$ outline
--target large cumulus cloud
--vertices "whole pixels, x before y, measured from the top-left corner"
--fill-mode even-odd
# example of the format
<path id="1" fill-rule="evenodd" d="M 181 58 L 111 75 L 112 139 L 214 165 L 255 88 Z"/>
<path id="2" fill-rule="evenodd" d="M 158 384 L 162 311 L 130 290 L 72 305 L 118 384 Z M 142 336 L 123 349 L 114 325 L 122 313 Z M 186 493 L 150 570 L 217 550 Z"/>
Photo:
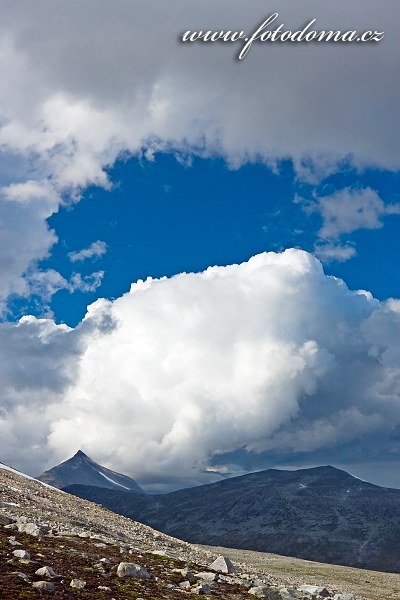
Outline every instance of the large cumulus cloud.
<path id="1" fill-rule="evenodd" d="M 380 44 L 271 44 L 254 46 L 242 62 L 234 61 L 239 48 L 224 44 L 178 44 L 178 35 L 186 29 L 239 29 L 251 33 L 269 10 L 261 0 L 253 0 L 250 11 L 242 2 L 204 0 L 189 3 L 185 0 L 140 2 L 125 0 L 111 3 L 106 0 L 64 0 L 55 4 L 50 0 L 11 2 L 1 0 L 0 53 L 0 143 L 2 164 L 8 165 L 0 182 L 0 219 L 12 232 L 0 249 L 13 256 L 12 264 L 1 272 L 0 292 L 5 300 L 11 293 L 26 293 L 24 274 L 49 252 L 57 237 L 47 227 L 46 219 L 65 201 L 77 201 L 81 190 L 89 184 L 108 186 L 105 169 L 122 153 L 152 153 L 162 149 L 223 156 L 232 166 L 256 159 L 272 165 L 281 159 L 292 159 L 300 176 L 320 177 L 349 160 L 358 167 L 371 166 L 386 169 L 399 169 L 398 141 L 400 134 L 397 113 L 399 98 L 398 67 L 397 0 L 386 0 L 384 11 L 376 0 L 361 0 L 350 3 L 340 0 L 332 4 L 308 0 L 302 2 L 282 1 L 274 9 L 288 28 L 295 28 L 316 17 L 318 29 L 375 29 L 385 31 L 385 38 Z M 41 183 L 46 195 L 39 199 L 33 190 L 31 199 L 37 210 L 32 219 L 32 207 L 4 200 L 9 185 L 29 182 L 33 179 Z M 19 240 L 25 236 L 29 243 L 23 246 Z"/>
<path id="2" fill-rule="evenodd" d="M 43 383 L 39 430 L 29 433 L 29 444 L 41 443 L 50 455 L 45 465 L 42 449 L 38 455 L 37 470 L 75 452 L 78 447 L 113 467 L 124 470 L 145 481 L 194 482 L 208 479 L 204 471 L 212 464 L 223 463 L 223 454 L 241 449 L 249 453 L 289 451 L 302 456 L 328 449 L 334 454 L 344 445 L 357 439 L 366 450 L 376 436 L 385 441 L 381 459 L 385 460 L 395 448 L 389 437 L 400 424 L 400 311 L 397 302 L 380 303 L 366 292 L 351 292 L 342 281 L 325 275 L 318 260 L 300 250 L 287 250 L 281 254 L 267 253 L 256 256 L 243 264 L 210 268 L 202 273 L 181 274 L 169 279 L 140 281 L 132 285 L 130 292 L 112 302 L 100 300 L 91 305 L 85 318 L 76 330 L 62 331 L 62 335 L 75 340 L 72 351 L 67 349 L 61 364 L 52 348 L 61 333 L 51 322 L 29 321 L 29 327 L 45 328 L 51 360 L 42 367 L 53 373 L 52 389 Z M 30 389 L 18 392 L 3 419 L 24 445 L 28 434 L 16 427 L 23 404 L 27 420 L 36 413 L 35 404 L 28 401 Z M 32 367 L 29 346 L 26 354 L 12 359 L 26 373 Z"/>

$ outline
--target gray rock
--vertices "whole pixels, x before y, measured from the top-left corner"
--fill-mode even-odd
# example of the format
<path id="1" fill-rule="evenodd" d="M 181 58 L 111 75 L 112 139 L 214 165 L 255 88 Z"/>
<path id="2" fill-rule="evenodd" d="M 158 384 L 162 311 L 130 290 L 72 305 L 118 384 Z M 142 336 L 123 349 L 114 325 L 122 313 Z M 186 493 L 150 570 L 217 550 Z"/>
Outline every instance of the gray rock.
<path id="1" fill-rule="evenodd" d="M 34 561 L 29 559 L 19 559 L 19 563 L 22 565 L 27 565 L 34 567 L 38 567 L 39 565 L 38 561 Z"/>
<path id="2" fill-rule="evenodd" d="M 219 572 L 226 574 L 235 572 L 235 568 L 230 559 L 221 555 L 209 565 L 208 568 L 213 570 Z"/>
<path id="3" fill-rule="evenodd" d="M 262 598 L 268 600 L 281 600 L 282 596 L 278 590 L 267 586 L 256 586 L 249 589 L 248 593 L 257 597 Z"/>
<path id="4" fill-rule="evenodd" d="M 202 579 L 200 580 L 211 582 L 215 581 L 218 575 L 214 572 L 201 572 L 197 573 L 194 573 L 194 577 L 197 579 Z"/>
<path id="5" fill-rule="evenodd" d="M 158 556 L 164 557 L 171 558 L 175 560 L 179 560 L 179 557 L 174 553 L 168 550 L 154 550 L 149 553 Z"/>
<path id="6" fill-rule="evenodd" d="M 117 575 L 120 577 L 130 577 L 144 579 L 150 579 L 150 575 L 145 568 L 141 567 L 141 566 L 134 563 L 120 562 L 117 568 Z"/>
<path id="7" fill-rule="evenodd" d="M 251 585 L 248 580 L 244 579 L 244 581 L 241 577 L 235 576 L 230 576 L 219 574 L 218 577 L 218 582 L 222 582 L 227 583 L 232 585 L 236 585 L 235 584 L 244 586 L 251 587 Z"/>
<path id="8" fill-rule="evenodd" d="M 14 557 L 19 559 L 30 560 L 30 554 L 26 551 L 22 549 L 17 549 L 19 550 L 14 550 L 12 554 L 13 554 Z"/>
<path id="9" fill-rule="evenodd" d="M 298 588 L 300 592 L 302 592 L 322 597 L 331 597 L 330 593 L 326 588 L 318 586 L 312 585 L 303 585 Z"/>
<path id="10" fill-rule="evenodd" d="M 196 582 L 196 578 L 194 573 L 195 572 L 191 571 L 188 567 L 180 569 L 181 568 L 175 568 L 170 572 L 180 574 L 182 577 L 186 579 L 192 584 Z"/>
<path id="11" fill-rule="evenodd" d="M 106 586 L 99 585 L 97 588 L 97 589 L 103 591 L 110 592 L 113 590 L 110 587 Z"/>
<path id="12" fill-rule="evenodd" d="M 72 579 L 70 583 L 70 587 L 77 589 L 84 589 L 86 586 L 86 582 L 82 580 L 78 579 Z"/>
<path id="13" fill-rule="evenodd" d="M 56 573 L 55 572 L 52 567 L 48 566 L 44 566 L 36 570 L 35 574 L 42 577 L 57 578 L 62 577 Z"/>
<path id="14" fill-rule="evenodd" d="M 344 593 L 335 594 L 333 598 L 333 600 L 356 600 L 356 598 L 353 594 L 348 592 L 344 592 Z"/>
<path id="15" fill-rule="evenodd" d="M 22 544 L 14 538 L 16 537 L 14 536 L 12 536 L 8 538 L 9 544 L 12 546 L 22 546 Z"/>
<path id="16" fill-rule="evenodd" d="M 112 562 L 106 557 L 102 557 L 104 558 L 101 558 L 99 562 L 100 562 L 104 564 L 109 564 Z"/>
<path id="17" fill-rule="evenodd" d="M 53 583 L 45 581 L 39 581 L 32 584 L 32 587 L 38 590 L 43 591 L 51 592 L 55 591 L 55 587 Z"/>
<path id="18" fill-rule="evenodd" d="M 300 597 L 299 595 L 294 588 L 284 587 L 280 587 L 279 589 L 282 599 L 287 600 L 288 600 L 292 598 L 296 599 Z"/>
<path id="19" fill-rule="evenodd" d="M 25 573 L 21 572 L 14 572 L 13 574 L 21 579 L 27 583 L 29 583 L 30 582 L 29 578 Z"/>
<path id="20" fill-rule="evenodd" d="M 179 587 L 182 589 L 189 589 L 191 585 L 189 581 L 187 580 L 184 581 L 180 583 L 179 582 Z"/>
<path id="21" fill-rule="evenodd" d="M 210 583 L 206 582 L 202 582 L 202 583 L 198 585 L 191 588 L 191 592 L 195 594 L 204 595 L 209 594 L 211 591 L 211 587 Z"/>
<path id="22" fill-rule="evenodd" d="M 18 522 L 17 525 L 18 531 L 21 533 L 25 533 L 32 536 L 42 539 L 44 535 L 44 532 L 42 528 L 36 524 L 31 522 Z"/>

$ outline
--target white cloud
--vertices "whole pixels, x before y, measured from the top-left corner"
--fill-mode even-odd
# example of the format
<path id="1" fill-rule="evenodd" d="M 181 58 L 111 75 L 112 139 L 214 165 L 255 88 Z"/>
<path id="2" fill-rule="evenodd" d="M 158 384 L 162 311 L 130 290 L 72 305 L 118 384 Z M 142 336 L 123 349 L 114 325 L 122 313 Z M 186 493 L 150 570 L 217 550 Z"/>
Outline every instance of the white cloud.
<path id="1" fill-rule="evenodd" d="M 87 184 L 109 186 L 106 169 L 122 153 L 151 153 L 164 149 L 223 156 L 232 166 L 258 159 L 272 166 L 281 159 L 292 159 L 300 177 L 320 178 L 348 160 L 360 168 L 368 165 L 384 169 L 399 169 L 399 80 L 392 75 L 398 71 L 399 37 L 396 30 L 397 0 L 387 0 L 384 12 L 376 1 L 337 2 L 333 5 L 309 0 L 298 3 L 282 1 L 279 7 L 280 19 L 288 27 L 297 28 L 310 18 L 316 18 L 319 29 L 346 28 L 385 30 L 385 40 L 378 44 L 258 44 L 242 62 L 234 59 L 238 49 L 229 44 L 179 44 L 178 35 L 187 28 L 236 29 L 252 32 L 267 10 L 264 1 L 253 0 L 250 11 L 242 2 L 201 0 L 193 2 L 156 0 L 150 4 L 122 0 L 116 4 L 103 0 L 60 0 L 55 11 L 51 0 L 11 2 L 1 0 L 0 47 L 0 79 L 7 83 L 0 89 L 0 145 L 5 163 L 18 163 L 13 184 L 25 186 L 24 190 L 14 188 L 13 202 L 25 205 L 19 209 L 0 206 L 0 218 L 7 220 L 10 236 L 0 247 L 0 253 L 12 257 L 0 280 L 0 298 L 24 288 L 24 272 L 49 252 L 55 239 L 45 220 L 58 209 L 61 197 L 76 200 Z M 38 197 L 31 180 L 48 184 L 47 202 Z M 25 237 L 29 244 L 17 243 Z"/>
<path id="2" fill-rule="evenodd" d="M 78 290 L 82 292 L 92 292 L 96 290 L 101 284 L 104 276 L 104 271 L 97 271 L 89 275 L 83 276 L 79 273 L 73 273 L 69 282 L 68 287 L 69 291 L 72 292 Z"/>
<path id="3" fill-rule="evenodd" d="M 400 423 L 400 314 L 396 302 L 381 304 L 366 292 L 351 292 L 340 279 L 325 276 L 319 262 L 305 251 L 289 250 L 281 254 L 272 253 L 255 256 L 246 263 L 224 267 L 212 267 L 201 273 L 182 274 L 169 279 L 138 281 L 128 293 L 113 302 L 100 300 L 90 306 L 86 318 L 75 330 L 59 329 L 50 321 L 24 320 L 27 338 L 24 352 L 5 352 L 3 368 L 13 363 L 6 387 L 2 430 L 11 432 L 3 443 L 6 458 L 14 457 L 15 448 L 24 446 L 26 458 L 19 452 L 20 465 L 42 470 L 47 449 L 52 462 L 63 459 L 82 446 L 90 454 L 111 466 L 147 479 L 206 481 L 210 460 L 223 454 L 243 447 L 253 452 L 282 451 L 304 454 L 329 449 L 333 455 L 345 444 L 358 441 L 367 457 L 371 439 L 380 438 L 383 460 L 391 450 L 390 431 Z M 38 421 L 36 401 L 29 398 L 38 398 L 41 424 L 28 433 L 20 424 L 20 419 Z M 6 350 L 11 336 L 23 330 L 9 325 L 2 332 Z M 26 449 L 40 444 L 37 456 Z M 29 383 L 24 387 L 19 376 L 20 371 Z M 38 390 L 32 397 L 31 385 Z"/>
<path id="4" fill-rule="evenodd" d="M 0 189 L 0 300 L 6 300 L 9 296 L 14 294 L 24 296 L 29 293 L 30 286 L 23 274 L 34 270 L 34 262 L 47 257 L 50 249 L 57 240 L 55 233 L 48 225 L 46 219 L 57 209 L 58 203 L 55 192 L 49 184 L 37 182 L 28 181 L 20 184 L 11 184 Z"/>
<path id="5" fill-rule="evenodd" d="M 337 243 L 336 244 L 328 243 L 323 244 L 319 243 L 314 246 L 314 253 L 322 262 L 327 263 L 335 261 L 340 262 L 344 262 L 354 257 L 357 253 L 356 249 L 354 244 L 348 243 L 343 244 Z"/>
<path id="6" fill-rule="evenodd" d="M 35 295 L 40 297 L 44 303 L 50 301 L 53 295 L 60 290 L 65 289 L 72 293 L 76 291 L 85 292 L 93 292 L 101 285 L 104 275 L 104 271 L 99 271 L 83 276 L 78 272 L 73 273 L 68 281 L 58 272 L 52 269 L 36 271 L 27 274 L 26 280 L 28 285 L 27 295 Z"/>
<path id="7" fill-rule="evenodd" d="M 383 228 L 384 218 L 393 215 L 400 215 L 400 203 L 385 204 L 377 192 L 369 187 L 363 188 L 355 188 L 347 187 L 325 196 L 315 196 L 311 199 L 306 199 L 296 195 L 293 203 L 300 204 L 306 214 L 319 213 L 322 221 L 322 226 L 317 233 L 318 239 L 314 246 L 314 252 L 316 256 L 326 263 L 334 261 L 343 262 L 353 258 L 357 253 L 355 243 L 346 239 L 348 235 L 360 229 L 367 229 L 371 230 Z"/>
<path id="8" fill-rule="evenodd" d="M 98 258 L 102 256 L 106 253 L 107 249 L 107 245 L 104 241 L 98 240 L 91 244 L 86 248 L 76 251 L 69 252 L 68 256 L 71 262 L 77 262 L 87 260 L 87 259 Z"/>
<path id="9" fill-rule="evenodd" d="M 382 218 L 388 215 L 400 214 L 400 204 L 391 204 L 385 205 L 384 201 L 380 198 L 376 191 L 370 188 L 355 189 L 345 188 L 329 196 L 319 197 L 316 204 L 315 209 L 321 213 L 323 224 L 319 232 L 319 238 L 329 240 L 336 240 L 343 234 L 348 234 L 360 229 L 380 229 L 383 225 Z"/>

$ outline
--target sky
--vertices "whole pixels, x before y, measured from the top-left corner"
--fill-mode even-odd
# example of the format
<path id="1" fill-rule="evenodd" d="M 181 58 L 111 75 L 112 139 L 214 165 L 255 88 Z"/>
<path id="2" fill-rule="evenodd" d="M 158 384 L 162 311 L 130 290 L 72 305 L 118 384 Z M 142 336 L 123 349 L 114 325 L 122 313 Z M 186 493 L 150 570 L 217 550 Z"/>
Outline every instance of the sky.
<path id="1" fill-rule="evenodd" d="M 115 0 L 65 0 L 10 3 L 0 0 L 0 361 L 0 460 L 34 476 L 74 454 L 79 447 L 103 465 L 135 477 L 148 491 L 162 492 L 266 468 L 300 468 L 329 463 L 379 485 L 400 488 L 400 212 L 399 39 L 396 27 L 400 14 L 398 0 L 323 3 L 313 0 L 242 3 L 236 0 Z M 314 29 L 384 33 L 380 42 L 255 41 L 242 59 L 238 58 L 244 42 L 181 42 L 184 31 L 243 31 L 248 38 L 274 13 L 283 30 L 301 30 L 314 18 Z"/>

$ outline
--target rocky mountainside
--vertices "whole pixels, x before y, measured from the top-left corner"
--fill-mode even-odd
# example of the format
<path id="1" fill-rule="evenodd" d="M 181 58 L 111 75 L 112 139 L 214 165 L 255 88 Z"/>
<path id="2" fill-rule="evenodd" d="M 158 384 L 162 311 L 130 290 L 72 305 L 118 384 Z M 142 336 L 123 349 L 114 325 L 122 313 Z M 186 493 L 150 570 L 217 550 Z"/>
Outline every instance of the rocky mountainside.
<path id="1" fill-rule="evenodd" d="M 251 596 L 273 600 L 311 600 L 317 598 L 332 598 L 336 600 L 356 600 L 360 598 L 353 584 L 352 591 L 341 591 L 331 584 L 326 588 L 324 582 L 305 582 L 299 574 L 277 577 L 247 565 L 233 564 L 228 559 L 158 532 L 144 525 L 114 514 L 100 506 L 75 497 L 26 476 L 0 463 L 0 596 L 2 600 L 35 599 L 44 592 L 57 598 L 109 599 L 175 600 L 202 595 L 222 600 L 243 600 Z M 400 599 L 393 587 L 379 595 L 370 595 L 371 600 Z"/>
<path id="2" fill-rule="evenodd" d="M 400 490 L 383 488 L 360 480 L 339 469 L 327 466 L 295 471 L 268 470 L 229 479 L 216 483 L 157 496 L 135 496 L 131 494 L 80 486 L 67 487 L 67 491 L 99 503 L 116 512 L 135 519 L 176 537 L 195 543 L 270 552 L 317 561 L 400 573 Z"/>
<path id="3" fill-rule="evenodd" d="M 40 475 L 37 479 L 60 489 L 73 484 L 78 484 L 94 486 L 104 488 L 129 491 L 134 493 L 143 494 L 144 492 L 136 482 L 128 476 L 115 472 L 100 465 L 93 460 L 80 450 L 74 456 Z"/>

